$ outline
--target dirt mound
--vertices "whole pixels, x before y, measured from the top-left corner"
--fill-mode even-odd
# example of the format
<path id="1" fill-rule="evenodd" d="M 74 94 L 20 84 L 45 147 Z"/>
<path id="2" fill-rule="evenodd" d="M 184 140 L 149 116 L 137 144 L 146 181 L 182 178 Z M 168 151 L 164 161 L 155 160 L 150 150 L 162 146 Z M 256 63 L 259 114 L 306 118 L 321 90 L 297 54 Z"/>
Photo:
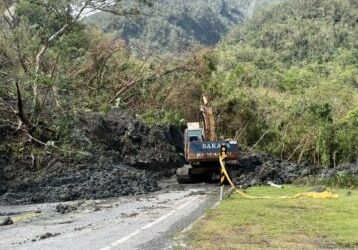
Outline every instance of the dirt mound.
<path id="1" fill-rule="evenodd" d="M 113 111 L 105 117 L 99 114 L 90 114 L 85 119 L 81 118 L 82 127 L 78 134 L 76 143 L 80 144 L 84 142 L 84 148 L 89 140 L 95 147 L 99 147 L 100 151 L 115 152 L 122 162 L 130 166 L 141 169 L 160 171 L 167 170 L 169 165 L 173 165 L 169 169 L 173 169 L 174 166 L 183 161 L 183 157 L 179 155 L 183 150 L 183 135 L 181 130 L 177 127 L 171 125 L 165 126 L 155 126 L 150 128 L 134 116 L 118 111 Z"/>
<path id="2" fill-rule="evenodd" d="M 321 171 L 320 170 L 319 177 L 322 179 L 329 179 L 337 177 L 337 174 L 341 176 L 345 175 L 345 176 L 349 175 L 358 177 L 358 162 L 354 163 L 344 163 L 340 164 L 333 169 L 329 168 L 326 168 Z"/>
<path id="3" fill-rule="evenodd" d="M 65 201 L 79 199 L 96 199 L 127 195 L 148 193 L 159 189 L 157 181 L 163 178 L 171 176 L 177 168 L 183 163 L 182 150 L 182 132 L 179 128 L 172 126 L 163 126 L 149 127 L 136 117 L 120 111 L 114 111 L 106 115 L 94 113 L 82 115 L 73 130 L 70 143 L 72 151 L 77 153 L 68 155 L 64 154 L 58 155 L 51 154 L 45 155 L 39 160 L 26 153 L 19 159 L 10 156 L 6 159 L 0 159 L 0 203 L 14 204 Z M 29 152 L 28 148 L 23 152 Z"/>
<path id="4" fill-rule="evenodd" d="M 255 154 L 245 155 L 239 160 L 239 165 L 234 167 L 230 167 L 229 171 L 232 178 L 236 185 L 245 187 L 247 186 L 264 185 L 271 181 L 277 184 L 287 184 L 314 177 L 320 180 L 327 180 L 331 178 L 335 178 L 338 174 L 357 176 L 358 174 L 358 163 L 351 163 L 341 164 L 333 168 L 327 168 L 310 164 L 305 162 L 298 163 L 283 161 L 278 158 L 268 154 L 259 153 Z"/>
<path id="5" fill-rule="evenodd" d="M 69 213 L 75 211 L 77 211 L 78 207 L 78 206 L 66 204 L 60 203 L 57 206 L 56 204 L 55 211 L 58 213 L 62 214 Z"/>
<path id="6" fill-rule="evenodd" d="M 64 175 L 48 178 L 46 177 L 34 182 L 25 182 L 19 185 L 11 185 L 7 191 L 2 197 L 2 201 L 9 204 L 50 202 L 61 201 L 66 201 L 80 199 L 92 199 L 107 198 L 111 197 L 146 193 L 158 190 L 157 182 L 153 175 L 144 171 L 139 171 L 131 168 L 125 165 L 106 165 L 99 168 L 98 164 L 87 168 Z"/>

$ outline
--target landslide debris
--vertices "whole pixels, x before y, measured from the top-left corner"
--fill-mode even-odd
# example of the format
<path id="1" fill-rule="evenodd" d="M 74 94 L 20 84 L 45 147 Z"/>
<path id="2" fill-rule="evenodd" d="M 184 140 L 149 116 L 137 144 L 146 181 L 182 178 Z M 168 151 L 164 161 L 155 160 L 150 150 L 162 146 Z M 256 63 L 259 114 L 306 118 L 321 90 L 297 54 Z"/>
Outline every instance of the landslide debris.
<path id="1" fill-rule="evenodd" d="M 46 239 L 51 237 L 55 237 L 61 234 L 59 233 L 52 233 L 48 232 L 42 235 L 38 236 L 40 240 Z"/>
<path id="2" fill-rule="evenodd" d="M 73 205 L 58 203 L 60 204 L 56 205 L 55 210 L 57 213 L 63 214 L 72 212 L 77 210 L 78 208 L 77 206 Z"/>
<path id="3" fill-rule="evenodd" d="M 4 217 L 1 217 L 0 220 L 0 226 L 4 226 L 13 224 L 13 220 L 9 217 L 8 216 Z"/>
<path id="4" fill-rule="evenodd" d="M 30 153 L 34 146 L 29 143 L 24 144 L 22 159 L 14 157 L 14 152 L 9 152 L 6 157 L 0 157 L 0 203 L 11 204 L 52 202 L 81 199 L 96 199 L 128 195 L 141 194 L 155 191 L 159 189 L 157 181 L 161 179 L 172 175 L 177 167 L 183 163 L 182 150 L 182 132 L 180 128 L 172 126 L 159 126 L 149 127 L 135 116 L 118 110 L 114 110 L 107 114 L 89 113 L 80 116 L 72 132 L 69 144 L 73 154 L 51 154 L 44 150 L 41 158 L 32 157 Z M 11 137 L 3 142 L 10 142 Z"/>
<path id="5" fill-rule="evenodd" d="M 0 204 L 16 204 L 50 202 L 58 202 L 82 199 L 96 199 L 148 193 L 159 189 L 158 180 L 172 176 L 177 168 L 184 164 L 183 153 L 183 135 L 180 128 L 173 126 L 159 126 L 149 127 L 137 117 L 122 111 L 114 110 L 107 114 L 93 113 L 82 114 L 75 122 L 75 128 L 71 130 L 71 137 L 68 145 L 73 154 L 55 154 L 42 147 L 42 154 L 33 155 L 34 145 L 29 142 L 22 144 L 20 157 L 8 144 L 12 143 L 18 132 L 12 128 L 0 125 Z M 341 175 L 347 175 L 358 176 L 358 164 L 341 164 L 333 168 L 325 168 L 303 162 L 299 163 L 283 161 L 271 155 L 262 153 L 243 155 L 237 166 L 229 168 L 230 174 L 236 185 L 241 186 L 266 185 L 269 180 L 277 184 L 291 183 L 313 177 L 325 180 Z M 70 212 L 72 208 L 59 204 L 58 213 Z"/>
<path id="6" fill-rule="evenodd" d="M 306 162 L 289 162 L 281 160 L 278 158 L 269 154 L 261 153 L 244 155 L 239 161 L 238 166 L 231 166 L 229 170 L 231 177 L 236 185 L 244 187 L 259 185 L 265 185 L 270 181 L 277 184 L 288 184 L 303 180 L 308 180 L 315 177 L 318 180 L 327 180 L 338 177 L 339 175 L 344 176 L 358 176 L 358 163 L 348 163 L 340 164 L 333 168 L 324 167 L 310 164 Z"/>

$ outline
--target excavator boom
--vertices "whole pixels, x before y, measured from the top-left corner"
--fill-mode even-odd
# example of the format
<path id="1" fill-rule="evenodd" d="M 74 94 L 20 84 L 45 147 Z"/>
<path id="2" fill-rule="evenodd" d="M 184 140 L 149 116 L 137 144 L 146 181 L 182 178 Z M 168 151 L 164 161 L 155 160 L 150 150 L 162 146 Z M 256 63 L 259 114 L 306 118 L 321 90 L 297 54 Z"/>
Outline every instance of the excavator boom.
<path id="1" fill-rule="evenodd" d="M 208 103 L 207 99 L 205 95 L 202 95 L 202 101 L 203 103 L 200 108 L 201 114 L 201 125 L 204 131 L 204 140 L 209 141 L 215 141 L 217 140 L 216 129 L 215 120 L 212 108 L 208 105 Z"/>

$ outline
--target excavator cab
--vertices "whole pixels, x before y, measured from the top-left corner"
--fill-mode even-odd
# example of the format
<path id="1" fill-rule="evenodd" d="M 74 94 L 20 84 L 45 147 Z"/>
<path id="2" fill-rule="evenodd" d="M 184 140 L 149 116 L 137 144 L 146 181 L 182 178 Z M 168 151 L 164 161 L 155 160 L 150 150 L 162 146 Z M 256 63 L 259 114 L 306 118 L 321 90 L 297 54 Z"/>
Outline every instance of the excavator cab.
<path id="1" fill-rule="evenodd" d="M 203 132 L 200 128 L 200 130 L 187 130 L 187 137 L 188 137 L 190 142 L 197 141 L 203 141 Z"/>

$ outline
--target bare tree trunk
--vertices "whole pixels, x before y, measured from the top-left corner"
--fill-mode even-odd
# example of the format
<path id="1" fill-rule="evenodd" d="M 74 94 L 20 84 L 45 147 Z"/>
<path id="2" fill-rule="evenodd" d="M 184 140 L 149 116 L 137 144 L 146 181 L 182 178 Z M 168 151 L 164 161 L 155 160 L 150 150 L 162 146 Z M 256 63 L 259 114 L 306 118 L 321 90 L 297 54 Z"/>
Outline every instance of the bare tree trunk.
<path id="1" fill-rule="evenodd" d="M 48 41 L 47 43 L 43 44 L 39 52 L 38 52 L 36 56 L 35 69 L 35 73 L 36 77 L 34 82 L 33 83 L 33 114 L 36 114 L 37 112 L 38 106 L 40 102 L 38 92 L 38 79 L 40 71 L 41 64 L 43 59 L 43 56 L 47 49 L 49 45 Z"/>
<path id="2" fill-rule="evenodd" d="M 49 45 L 48 41 L 44 44 L 43 44 L 40 50 L 37 54 L 36 56 L 35 69 L 35 74 L 38 74 L 40 71 L 41 64 L 43 59 L 43 56 L 47 49 Z"/>
<path id="3" fill-rule="evenodd" d="M 56 106 L 60 112 L 63 116 L 65 115 L 64 110 L 61 105 L 59 98 L 57 86 L 56 88 L 55 84 L 52 88 L 54 94 Z"/>
<path id="4" fill-rule="evenodd" d="M 23 126 L 21 125 L 25 125 L 27 131 L 28 131 L 32 130 L 33 126 L 32 125 L 28 120 L 25 115 L 24 111 L 22 98 L 21 96 L 21 92 L 19 86 L 17 82 L 15 82 L 16 89 L 17 93 L 17 111 L 14 110 L 17 117 L 19 121 L 18 129 L 19 129 Z"/>

